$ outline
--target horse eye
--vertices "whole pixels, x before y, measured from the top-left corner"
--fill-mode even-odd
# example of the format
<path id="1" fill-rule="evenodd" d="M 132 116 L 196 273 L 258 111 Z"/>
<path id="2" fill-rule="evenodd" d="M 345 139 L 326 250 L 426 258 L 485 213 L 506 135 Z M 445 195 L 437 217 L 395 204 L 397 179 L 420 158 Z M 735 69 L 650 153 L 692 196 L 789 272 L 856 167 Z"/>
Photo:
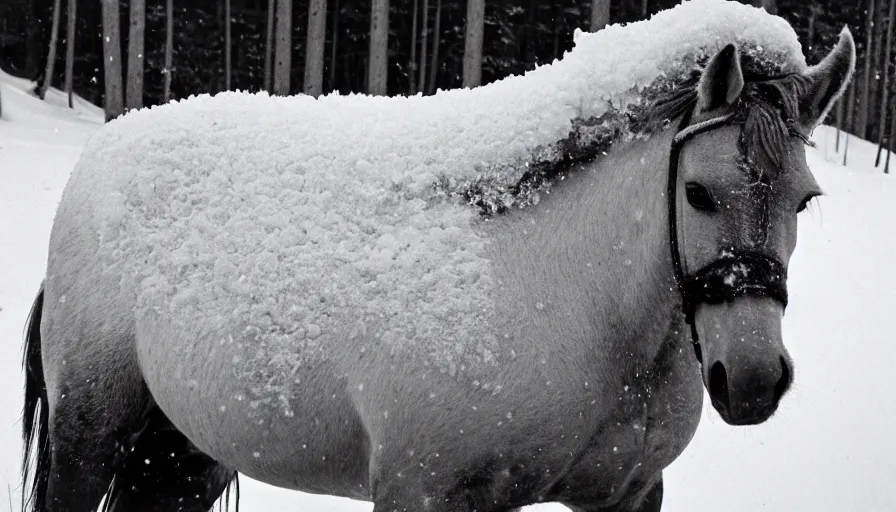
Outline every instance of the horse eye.
<path id="1" fill-rule="evenodd" d="M 709 191 L 703 186 L 695 182 L 687 182 L 685 185 L 687 199 L 691 206 L 699 210 L 710 212 L 716 211 L 716 205 Z"/>

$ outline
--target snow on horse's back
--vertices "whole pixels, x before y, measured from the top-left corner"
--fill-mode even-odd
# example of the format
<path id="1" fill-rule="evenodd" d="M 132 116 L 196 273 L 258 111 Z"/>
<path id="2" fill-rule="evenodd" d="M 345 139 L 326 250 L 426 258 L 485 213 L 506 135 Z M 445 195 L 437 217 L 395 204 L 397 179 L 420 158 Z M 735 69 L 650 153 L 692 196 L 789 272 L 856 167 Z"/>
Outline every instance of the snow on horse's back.
<path id="1" fill-rule="evenodd" d="M 814 193 L 798 137 L 789 137 L 785 118 L 798 116 L 802 131 L 812 129 L 821 111 L 843 90 L 814 84 L 843 85 L 851 72 L 849 35 L 820 67 L 806 68 L 794 31 L 782 20 L 750 7 L 718 0 L 693 0 L 646 21 L 576 36 L 576 48 L 559 62 L 478 89 L 441 92 L 432 97 L 370 98 L 361 96 L 271 97 L 265 94 L 224 93 L 134 112 L 110 123 L 91 139 L 63 194 L 51 238 L 47 276 L 29 335 L 29 415 L 39 405 L 53 413 L 30 430 L 44 447 L 35 478 L 36 510 L 46 498 L 50 510 L 87 510 L 95 506 L 113 478 L 112 511 L 145 502 L 204 510 L 223 492 L 234 470 L 283 487 L 374 500 L 377 510 L 501 510 L 545 500 L 656 511 L 662 495 L 661 470 L 679 455 L 697 426 L 702 396 L 700 371 L 686 347 L 692 330 L 712 340 L 740 329 L 713 297 L 744 307 L 757 332 L 779 341 L 775 295 L 790 253 L 795 195 Z M 665 169 L 682 184 L 708 180 L 733 191 L 749 186 L 741 182 L 753 139 L 737 130 L 758 110 L 774 115 L 757 129 L 784 133 L 771 148 L 786 194 L 761 196 L 767 210 L 733 195 L 723 233 L 700 215 L 691 184 L 678 204 L 667 194 Z M 738 367 L 738 350 L 704 340 L 705 384 L 724 418 L 731 423 L 765 421 L 790 383 L 789 359 L 780 341 L 768 342 L 755 365 L 782 384 L 741 408 L 736 387 L 720 389 L 718 367 L 733 384 L 753 377 L 754 366 Z M 765 230 L 766 249 L 749 248 L 758 218 L 776 222 Z M 699 174 L 710 162 L 719 171 L 712 178 Z M 739 246 L 720 256 L 702 250 Z M 90 446 L 90 467 L 77 465 Z M 767 99 L 779 93 L 785 107 Z M 87 485 L 73 477 L 87 471 Z"/>

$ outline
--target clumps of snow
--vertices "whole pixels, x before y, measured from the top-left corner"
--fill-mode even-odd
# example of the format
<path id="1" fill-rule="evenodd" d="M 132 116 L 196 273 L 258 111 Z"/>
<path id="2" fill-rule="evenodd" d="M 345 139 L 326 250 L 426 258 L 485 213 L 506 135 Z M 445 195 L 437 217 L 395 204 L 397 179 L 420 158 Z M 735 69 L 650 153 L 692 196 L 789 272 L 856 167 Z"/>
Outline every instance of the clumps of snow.
<path id="1" fill-rule="evenodd" d="M 62 198 L 71 211 L 91 207 L 77 223 L 96 218 L 101 254 L 111 271 L 121 271 L 124 286 L 137 291 L 137 314 L 155 310 L 195 336 L 209 335 L 230 324 L 241 340 L 255 344 L 257 380 L 264 383 L 257 392 L 277 397 L 302 365 L 321 359 L 337 340 L 400 354 L 415 354 L 432 366 L 453 374 L 473 365 L 493 365 L 500 360 L 499 336 L 493 331 L 494 281 L 484 239 L 476 230 L 478 210 L 446 198 L 466 195 L 472 202 L 514 203 L 513 187 L 528 189 L 525 202 L 534 204 L 544 183 L 524 181 L 528 170 L 565 157 L 573 149 L 617 137 L 624 128 L 625 113 L 644 102 L 643 92 L 662 89 L 693 70 L 698 60 L 732 41 L 754 56 L 795 72 L 806 67 L 795 34 L 785 21 L 748 6 L 721 0 L 692 0 L 643 22 L 607 28 L 595 34 L 576 33 L 576 48 L 556 63 L 473 90 L 443 91 L 432 97 L 386 98 L 360 96 L 288 97 L 233 93 L 196 97 L 166 106 L 132 112 L 98 132 L 89 143 Z M 470 197 L 473 183 L 482 195 Z"/>
<path id="2" fill-rule="evenodd" d="M 749 268 L 741 262 L 740 264 L 732 265 L 729 269 L 729 273 L 723 277 L 723 282 L 730 287 L 734 287 L 736 283 L 743 282 L 749 277 Z"/>
<path id="3" fill-rule="evenodd" d="M 484 214 L 500 212 L 512 207 L 523 207 L 538 203 L 540 193 L 547 191 L 555 177 L 560 177 L 575 164 L 594 159 L 607 152 L 614 142 L 627 141 L 650 133 L 655 128 L 647 122 L 653 102 L 671 93 L 698 76 L 707 60 L 725 44 L 735 43 L 740 51 L 745 73 L 755 76 L 778 76 L 805 70 L 806 66 L 796 35 L 785 21 L 754 8 L 729 2 L 725 6 L 733 9 L 723 13 L 716 0 L 693 0 L 673 9 L 661 12 L 649 20 L 625 26 L 614 25 L 595 34 L 576 32 L 576 48 L 561 61 L 553 64 L 554 71 L 570 66 L 566 76 L 585 77 L 592 89 L 580 91 L 584 96 L 561 137 L 541 144 L 516 160 L 502 162 L 472 176 L 450 177 L 439 183 L 440 189 L 480 207 Z M 685 27 L 685 22 L 691 15 L 693 23 Z"/>

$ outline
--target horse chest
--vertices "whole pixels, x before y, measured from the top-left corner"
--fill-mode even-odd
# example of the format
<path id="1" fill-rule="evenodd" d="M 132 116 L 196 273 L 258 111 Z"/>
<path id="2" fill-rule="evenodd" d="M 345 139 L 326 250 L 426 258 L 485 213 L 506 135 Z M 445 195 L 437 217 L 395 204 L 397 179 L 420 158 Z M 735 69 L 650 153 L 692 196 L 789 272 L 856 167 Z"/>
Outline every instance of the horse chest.
<path id="1" fill-rule="evenodd" d="M 578 460 L 545 499 L 574 503 L 579 500 L 589 503 L 601 503 L 612 506 L 644 487 L 651 485 L 665 467 L 677 458 L 691 440 L 699 422 L 702 405 L 702 387 L 698 369 L 689 350 L 682 348 L 671 348 L 675 352 L 664 367 L 657 368 L 646 378 L 625 388 L 618 398 L 618 405 L 598 426 Z"/>

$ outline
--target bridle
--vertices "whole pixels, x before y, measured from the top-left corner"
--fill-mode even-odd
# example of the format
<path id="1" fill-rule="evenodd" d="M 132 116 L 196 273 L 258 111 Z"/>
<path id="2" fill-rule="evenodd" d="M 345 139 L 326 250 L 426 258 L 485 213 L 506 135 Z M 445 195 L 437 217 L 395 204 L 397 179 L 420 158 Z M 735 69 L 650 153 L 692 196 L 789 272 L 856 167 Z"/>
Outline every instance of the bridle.
<path id="1" fill-rule="evenodd" d="M 765 296 L 778 300 L 785 308 L 788 301 L 786 282 L 786 267 L 779 261 L 757 252 L 732 248 L 726 250 L 715 260 L 692 274 L 686 273 L 678 239 L 679 234 L 677 196 L 680 153 L 685 143 L 698 135 L 725 125 L 738 124 L 733 113 L 689 125 L 690 115 L 685 116 L 671 144 L 667 189 L 670 249 L 676 283 L 682 298 L 682 307 L 686 323 L 690 325 L 692 342 L 698 359 L 702 365 L 702 354 L 694 319 L 696 307 L 701 303 L 716 304 L 732 301 L 736 298 L 744 295 Z"/>

